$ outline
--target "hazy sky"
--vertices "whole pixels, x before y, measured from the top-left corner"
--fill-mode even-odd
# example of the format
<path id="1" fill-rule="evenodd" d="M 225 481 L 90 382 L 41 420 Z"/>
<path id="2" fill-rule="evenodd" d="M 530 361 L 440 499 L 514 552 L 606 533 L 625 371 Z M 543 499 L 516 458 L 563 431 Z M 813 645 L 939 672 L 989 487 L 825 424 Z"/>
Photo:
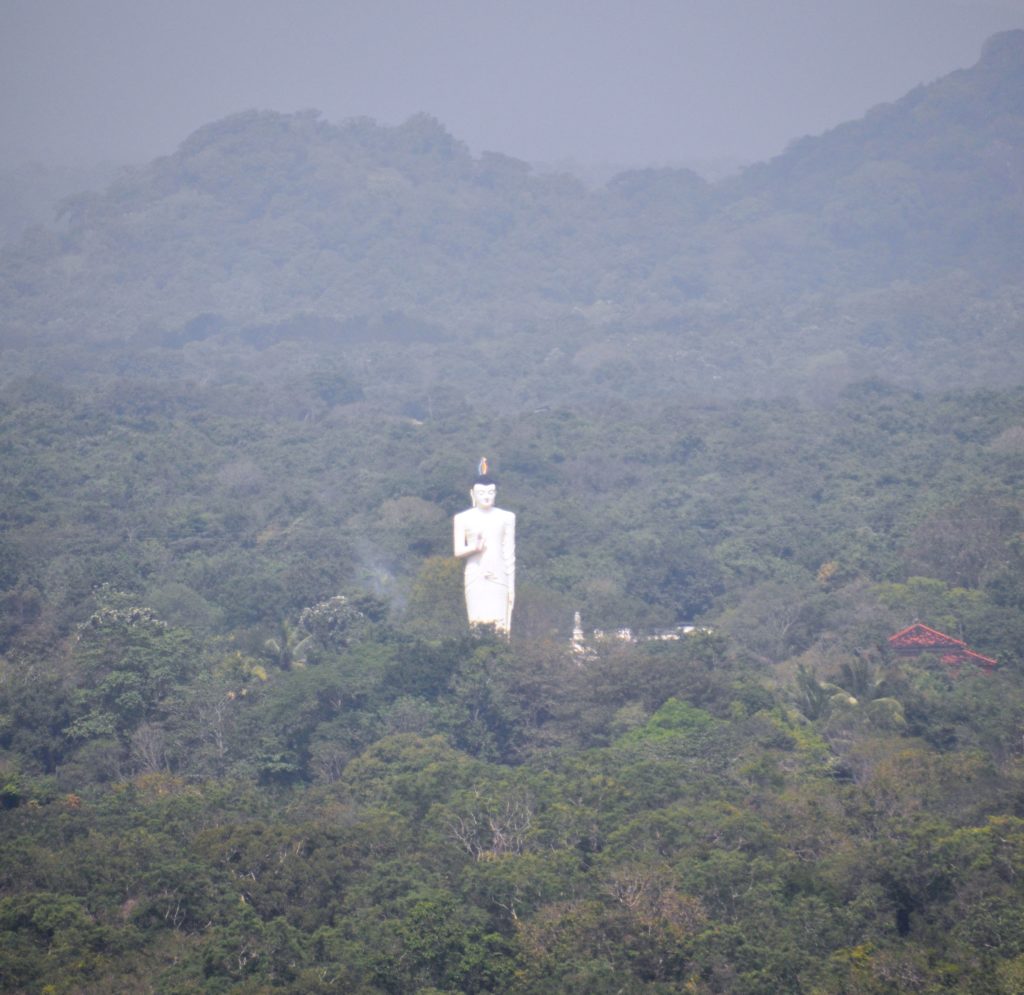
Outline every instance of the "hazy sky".
<path id="1" fill-rule="evenodd" d="M 393 125 L 422 110 L 432 114 L 475 152 L 488 148 L 533 161 L 661 163 L 734 157 L 759 160 L 778 153 L 794 138 L 823 131 L 977 59 L 984 39 L 996 31 L 1024 26 L 1023 0 L 502 0 L 20 0 L 0 0 L 0 162 L 135 162 L 172 152 L 193 129 L 249 107 L 289 111 L 316 107 L 333 123 L 362 114 Z"/>

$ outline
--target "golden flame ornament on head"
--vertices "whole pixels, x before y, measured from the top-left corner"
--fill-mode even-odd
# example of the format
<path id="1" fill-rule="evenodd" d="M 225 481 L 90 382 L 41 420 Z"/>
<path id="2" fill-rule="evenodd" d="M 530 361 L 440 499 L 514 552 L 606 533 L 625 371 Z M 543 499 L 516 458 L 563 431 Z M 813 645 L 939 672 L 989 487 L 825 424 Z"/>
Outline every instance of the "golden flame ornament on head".
<path id="1" fill-rule="evenodd" d="M 478 476 L 486 476 L 488 473 L 488 462 L 486 457 L 482 457 L 479 462 L 478 467 Z"/>

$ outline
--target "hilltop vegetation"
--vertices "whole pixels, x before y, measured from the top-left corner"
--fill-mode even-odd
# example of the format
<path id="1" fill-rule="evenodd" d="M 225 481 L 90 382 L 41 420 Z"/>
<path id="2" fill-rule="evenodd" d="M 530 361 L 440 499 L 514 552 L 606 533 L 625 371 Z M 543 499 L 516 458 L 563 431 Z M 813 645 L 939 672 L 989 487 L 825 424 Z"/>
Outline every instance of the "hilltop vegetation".
<path id="1" fill-rule="evenodd" d="M 565 386 L 557 367 L 588 377 L 614 356 L 622 389 L 735 397 L 823 391 L 875 376 L 912 387 L 1012 386 L 1019 328 L 1021 248 L 1022 33 L 1011 32 L 990 41 L 980 62 L 819 137 L 802 139 L 774 161 L 712 186 L 686 170 L 637 170 L 594 192 L 566 176 L 532 175 L 526 164 L 493 152 L 475 158 L 436 121 L 423 115 L 392 129 L 361 119 L 333 126 L 313 114 L 243 113 L 202 128 L 170 155 L 131 172 L 105 192 L 65 200 L 60 230 L 38 230 L 6 253 L 0 281 L 4 342 L 32 351 L 42 343 L 130 342 L 207 366 L 213 358 L 197 344 L 263 346 L 282 341 L 314 353 L 324 341 L 359 358 L 409 359 L 469 396 L 515 406 L 526 370 L 556 374 L 547 388 L 526 376 L 549 404 Z"/>
<path id="2" fill-rule="evenodd" d="M 1021 289 L 1024 32 L 993 38 L 980 62 L 718 185 L 674 169 L 627 172 L 596 192 L 495 153 L 475 158 L 437 122 L 421 116 L 397 128 L 251 111 L 202 128 L 171 155 L 65 204 L 59 229 L 37 229 L 3 254 L 0 431 L 0 987 L 13 992 L 642 992 L 761 993 L 1018 992 L 1024 982 L 1022 679 L 1024 636 L 1024 403 Z M 520 581 L 512 643 L 467 634 L 449 528 L 480 454 L 492 457 L 502 505 L 518 512 Z M 994 673 L 890 655 L 885 637 L 918 617 L 1000 662 Z M 644 635 L 696 621 L 702 630 L 682 640 L 602 644 L 582 662 L 568 647 L 574 610 L 592 627 L 631 626 Z"/>

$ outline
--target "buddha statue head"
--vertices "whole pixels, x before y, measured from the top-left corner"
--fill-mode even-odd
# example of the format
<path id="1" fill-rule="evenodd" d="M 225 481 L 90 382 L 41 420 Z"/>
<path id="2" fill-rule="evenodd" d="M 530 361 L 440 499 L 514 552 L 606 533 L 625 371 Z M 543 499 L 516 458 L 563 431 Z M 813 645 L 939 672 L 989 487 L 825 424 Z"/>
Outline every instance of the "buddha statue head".
<path id="1" fill-rule="evenodd" d="M 473 507 L 488 510 L 494 506 L 496 495 L 496 480 L 488 472 L 488 465 L 486 457 L 480 460 L 478 467 L 478 473 L 471 488 L 470 495 Z"/>

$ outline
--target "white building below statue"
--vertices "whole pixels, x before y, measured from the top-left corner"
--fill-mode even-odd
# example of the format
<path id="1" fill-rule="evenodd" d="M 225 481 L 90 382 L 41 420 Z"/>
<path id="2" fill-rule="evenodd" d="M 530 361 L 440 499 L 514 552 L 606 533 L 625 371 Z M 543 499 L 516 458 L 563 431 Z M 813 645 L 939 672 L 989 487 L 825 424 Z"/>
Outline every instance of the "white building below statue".
<path id="1" fill-rule="evenodd" d="M 571 651 L 576 657 L 581 658 L 594 655 L 596 645 L 623 642 L 633 644 L 641 642 L 666 641 L 677 641 L 686 636 L 698 633 L 710 633 L 712 629 L 687 623 L 668 630 L 661 630 L 638 637 L 630 627 L 623 627 L 607 632 L 601 629 L 593 629 L 589 640 L 582 626 L 581 613 L 577 610 L 574 614 L 574 623 L 571 641 Z"/>

